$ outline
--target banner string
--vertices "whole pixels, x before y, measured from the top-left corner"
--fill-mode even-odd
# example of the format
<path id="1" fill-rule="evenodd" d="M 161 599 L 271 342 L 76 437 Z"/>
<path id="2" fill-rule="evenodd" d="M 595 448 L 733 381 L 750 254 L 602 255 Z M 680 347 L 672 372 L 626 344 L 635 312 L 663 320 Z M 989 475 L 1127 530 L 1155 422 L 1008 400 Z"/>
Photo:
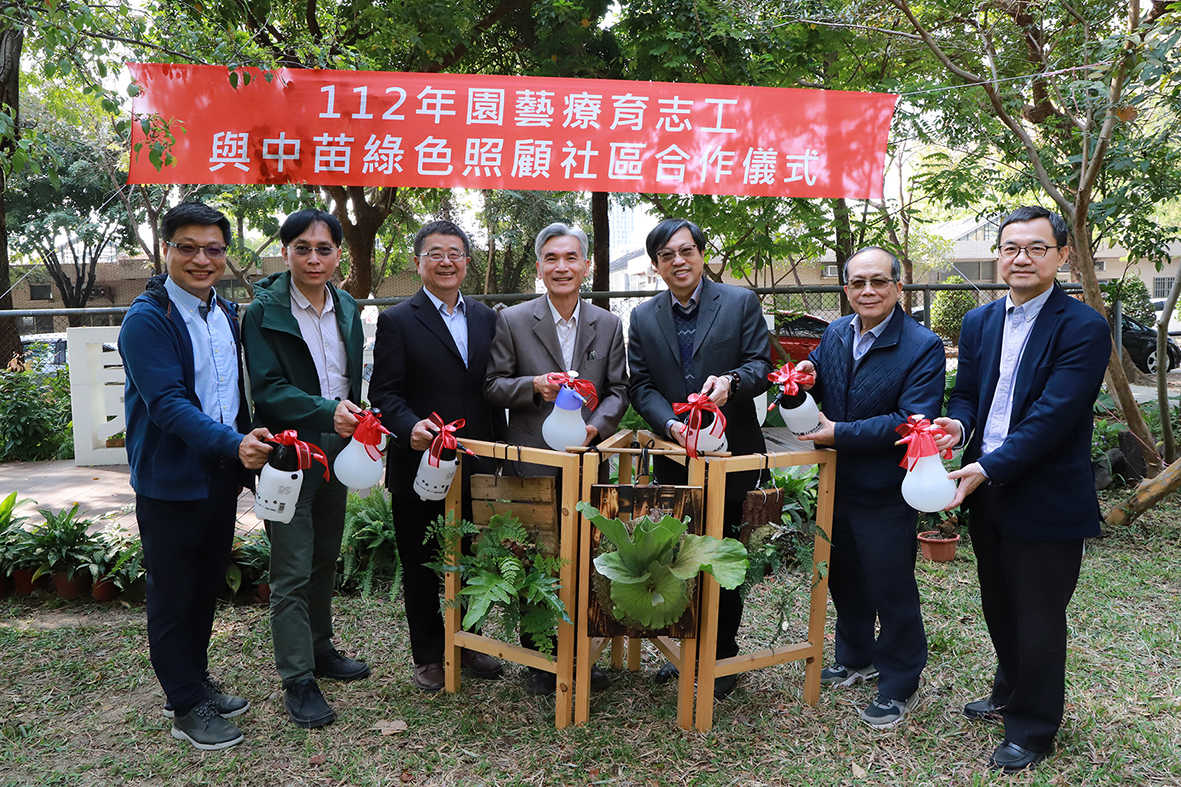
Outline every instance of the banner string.
<path id="1" fill-rule="evenodd" d="M 971 82 L 960 85 L 952 85 L 924 90 L 912 91 L 896 94 L 901 97 L 941 92 L 995 83 L 1023 80 L 1029 80 L 1058 75 L 1074 71 L 1090 69 L 1100 66 L 1110 65 L 1115 61 L 1103 61 L 1095 63 L 1065 68 L 1050 71 L 1040 72 L 1033 74 Z"/>

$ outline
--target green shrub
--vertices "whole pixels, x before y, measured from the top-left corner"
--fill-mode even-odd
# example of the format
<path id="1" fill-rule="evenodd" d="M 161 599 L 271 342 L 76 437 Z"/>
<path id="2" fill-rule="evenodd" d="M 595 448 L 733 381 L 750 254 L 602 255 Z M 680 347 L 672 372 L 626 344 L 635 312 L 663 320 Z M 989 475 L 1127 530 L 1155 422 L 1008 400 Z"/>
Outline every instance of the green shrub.
<path id="1" fill-rule="evenodd" d="M 370 597 L 378 581 L 390 583 L 390 600 L 394 598 L 401 583 L 401 564 L 397 548 L 396 533 L 388 492 L 381 488 L 375 488 L 366 498 L 350 492 L 347 499 L 340 565 L 337 574 L 341 589 L 359 589 L 363 597 Z"/>
<path id="2" fill-rule="evenodd" d="M 1139 277 L 1127 276 L 1124 278 L 1100 283 L 1104 304 L 1110 316 L 1114 301 L 1117 294 L 1121 303 L 1121 312 L 1149 327 L 1155 326 L 1156 314 L 1146 285 Z"/>
<path id="3" fill-rule="evenodd" d="M 957 345 L 964 316 L 977 305 L 974 293 L 967 290 L 945 290 L 936 292 L 932 298 L 931 311 L 931 327 L 935 333 Z M 943 283 L 948 284 L 965 284 L 965 280 L 958 276 L 951 276 Z"/>
<path id="4" fill-rule="evenodd" d="M 70 395 L 68 373 L 62 370 L 48 375 L 25 369 L 0 370 L 0 461 L 34 461 L 54 459 L 67 438 L 72 442 Z"/>

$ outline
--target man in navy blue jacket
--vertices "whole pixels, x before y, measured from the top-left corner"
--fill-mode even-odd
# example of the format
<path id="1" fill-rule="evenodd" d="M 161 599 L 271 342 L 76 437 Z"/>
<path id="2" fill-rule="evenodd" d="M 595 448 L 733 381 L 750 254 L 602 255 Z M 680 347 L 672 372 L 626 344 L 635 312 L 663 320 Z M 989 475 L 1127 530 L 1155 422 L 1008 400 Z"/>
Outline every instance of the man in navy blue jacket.
<path id="1" fill-rule="evenodd" d="M 125 401 L 128 460 L 147 575 L 147 624 L 152 665 L 167 697 L 164 715 L 174 717 L 172 735 L 206 751 L 235 746 L 244 736 L 228 719 L 245 712 L 250 705 L 245 699 L 224 694 L 208 674 L 207 654 L 218 592 L 223 586 L 231 551 L 237 500 L 242 485 L 253 483 L 247 468 L 261 468 L 269 453 L 267 429 L 249 431 L 250 416 L 242 379 L 236 306 L 216 296 L 213 286 L 223 274 L 230 237 L 230 222 L 219 212 L 199 203 L 182 203 L 168 212 L 161 221 L 167 275 L 153 277 L 124 317 L 118 343 L 126 374 Z"/>
<path id="2" fill-rule="evenodd" d="M 1064 219 L 1040 206 L 1019 208 L 1001 222 L 997 266 L 1010 289 L 1007 297 L 969 312 L 962 325 L 956 386 L 948 404 L 948 417 L 937 421 L 949 434 L 938 442 L 941 449 L 966 442 L 962 468 L 950 475 L 961 480 L 952 507 L 966 500 L 981 592 L 982 609 L 998 660 L 990 697 L 965 705 L 964 714 L 975 719 L 1004 719 L 1005 740 L 988 759 L 989 767 L 1009 773 L 1031 767 L 1047 756 L 1063 718 L 1067 636 L 1066 611 L 1080 573 L 1084 538 L 1100 535 L 1100 517 L 1090 460 L 1092 409 L 1110 356 L 1111 338 L 1107 321 L 1092 308 L 1072 298 L 1056 285 L 1058 269 L 1070 258 L 1068 231 Z"/>
<path id="3" fill-rule="evenodd" d="M 822 671 L 823 683 L 851 685 L 879 674 L 878 697 L 861 712 L 861 718 L 875 728 L 888 729 L 903 721 L 927 660 L 927 646 L 914 574 L 917 514 L 901 498 L 903 448 L 895 445 L 897 427 L 915 413 L 934 418 L 940 415 L 945 378 L 945 355 L 940 338 L 905 314 L 897 304 L 902 291 L 898 259 L 884 249 L 869 246 L 850 257 L 845 266 L 846 291 L 855 314 L 832 322 L 819 345 L 798 368 L 817 374 L 812 391 L 823 407 L 820 429 L 801 438 L 838 449 L 829 587 L 837 611 L 835 653 L 836 663 Z M 881 626 L 875 639 L 875 622 Z"/>

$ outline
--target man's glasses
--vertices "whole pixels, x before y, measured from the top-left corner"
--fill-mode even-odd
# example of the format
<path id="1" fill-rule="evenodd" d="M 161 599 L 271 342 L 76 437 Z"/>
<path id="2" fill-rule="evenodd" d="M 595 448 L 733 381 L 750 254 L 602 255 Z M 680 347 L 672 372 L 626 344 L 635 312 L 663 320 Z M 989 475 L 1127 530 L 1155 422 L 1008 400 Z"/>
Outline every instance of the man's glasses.
<path id="1" fill-rule="evenodd" d="M 432 251 L 421 256 L 433 262 L 441 262 L 445 259 L 455 263 L 460 262 L 466 259 L 468 255 L 462 252 L 455 251 L 446 253 L 438 251 Z"/>
<path id="2" fill-rule="evenodd" d="M 327 258 L 334 254 L 337 250 L 337 246 L 323 245 L 313 247 L 305 245 L 296 245 L 289 248 L 295 256 L 302 258 L 307 257 L 314 252 L 321 258 Z"/>
<path id="3" fill-rule="evenodd" d="M 205 255 L 208 259 L 220 259 L 224 257 L 227 251 L 226 247 L 218 245 L 199 245 L 188 243 L 174 243 L 170 241 L 164 241 L 165 245 L 172 247 L 177 253 L 189 258 L 196 256 L 199 252 L 204 251 Z"/>
<path id="4" fill-rule="evenodd" d="M 656 258 L 659 263 L 665 264 L 670 263 L 678 256 L 686 260 L 691 260 L 698 250 L 696 245 L 690 244 L 675 250 L 669 249 L 664 249 L 656 253 Z"/>
<path id="5" fill-rule="evenodd" d="M 847 282 L 847 286 L 850 291 L 858 292 L 864 290 L 867 286 L 876 291 L 881 292 L 886 290 L 896 283 L 894 280 L 883 278 L 874 278 L 870 279 L 854 279 Z"/>
<path id="6" fill-rule="evenodd" d="M 999 252 L 1002 258 L 1008 259 L 1017 257 L 1021 251 L 1025 251 L 1030 258 L 1035 259 L 1043 258 L 1050 249 L 1060 249 L 1064 246 L 1049 246 L 1041 244 L 1033 244 L 1026 246 L 1021 246 L 1014 244 L 1005 244 L 1000 247 Z"/>

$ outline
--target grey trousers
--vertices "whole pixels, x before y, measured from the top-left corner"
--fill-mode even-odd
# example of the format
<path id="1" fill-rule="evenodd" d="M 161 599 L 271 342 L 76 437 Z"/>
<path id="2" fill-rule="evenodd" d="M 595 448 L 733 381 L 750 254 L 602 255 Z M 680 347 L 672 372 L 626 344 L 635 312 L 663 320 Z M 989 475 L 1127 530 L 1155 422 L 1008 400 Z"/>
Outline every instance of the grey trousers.
<path id="1" fill-rule="evenodd" d="M 270 575 L 271 592 L 270 615 L 276 667 L 285 688 L 314 675 L 315 656 L 331 648 L 333 635 L 331 601 L 335 586 L 335 571 L 342 538 L 347 490 L 333 475 L 327 483 L 323 478 L 323 467 L 316 461 L 311 469 L 305 470 L 300 495 L 290 523 L 265 522 L 272 544 Z M 338 435 L 326 434 L 318 444 L 326 453 L 330 468 L 345 443 Z"/>

